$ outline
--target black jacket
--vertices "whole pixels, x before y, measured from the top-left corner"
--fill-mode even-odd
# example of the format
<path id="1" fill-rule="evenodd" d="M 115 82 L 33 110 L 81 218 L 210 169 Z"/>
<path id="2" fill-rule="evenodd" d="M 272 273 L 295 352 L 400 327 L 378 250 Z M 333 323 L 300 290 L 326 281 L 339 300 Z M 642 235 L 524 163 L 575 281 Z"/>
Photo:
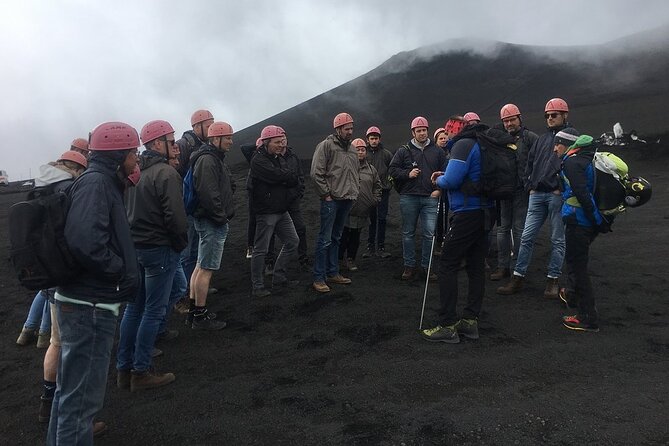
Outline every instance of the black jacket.
<path id="1" fill-rule="evenodd" d="M 429 196 L 436 188 L 431 182 L 431 173 L 444 170 L 447 160 L 446 155 L 442 149 L 438 147 L 430 140 L 427 145 L 421 150 L 411 142 L 406 145 L 399 148 L 393 157 L 389 167 L 389 174 L 395 179 L 403 183 L 400 194 Z M 416 178 L 409 178 L 409 173 L 414 167 L 418 167 L 421 172 Z"/>
<path id="2" fill-rule="evenodd" d="M 188 224 L 183 201 L 183 182 L 177 171 L 169 165 L 165 157 L 151 150 L 146 150 L 140 158 L 141 177 L 136 187 L 129 188 L 126 197 L 127 213 L 133 239 L 136 244 L 159 246 L 171 246 L 176 252 L 180 252 L 188 245 Z"/>
<path id="3" fill-rule="evenodd" d="M 120 164 L 111 158 L 93 152 L 86 171 L 75 181 L 70 190 L 70 208 L 68 212 L 65 229 L 65 237 L 71 252 L 82 267 L 81 273 L 76 280 L 65 286 L 59 287 L 58 292 L 67 297 L 97 303 L 117 303 L 134 300 L 140 283 L 139 279 L 137 259 L 123 200 L 123 183 L 116 174 Z"/>
<path id="4" fill-rule="evenodd" d="M 299 158 L 293 151 L 291 147 L 287 147 L 286 152 L 282 155 L 286 162 L 288 167 L 297 177 L 298 182 L 296 186 L 294 186 L 295 190 L 293 196 L 294 194 L 294 199 L 300 200 L 299 199 L 303 198 L 305 190 L 305 182 L 304 173 L 302 167 L 301 162 Z"/>
<path id="5" fill-rule="evenodd" d="M 193 173 L 198 203 L 193 215 L 197 218 L 207 218 L 217 225 L 222 226 L 234 217 L 234 206 L 233 195 L 235 188 L 235 184 L 228 166 L 224 163 L 225 153 L 208 144 L 203 144 L 191 157 L 190 163 L 193 167 Z"/>
<path id="6" fill-rule="evenodd" d="M 566 122 L 563 126 L 552 129 L 548 129 L 547 133 L 540 136 L 529 151 L 525 176 L 525 185 L 527 191 L 532 190 L 543 192 L 552 192 L 560 189 L 560 183 L 559 174 L 561 166 L 561 160 L 554 151 L 554 137 L 560 130 L 572 126 Z"/>
<path id="7" fill-rule="evenodd" d="M 176 142 L 180 149 L 179 160 L 179 165 L 177 169 L 182 178 L 185 177 L 190 165 L 191 154 L 200 147 L 204 142 L 200 140 L 193 130 L 190 130 L 183 133 L 182 138 L 176 141 Z"/>
<path id="8" fill-rule="evenodd" d="M 393 157 L 392 153 L 383 147 L 381 143 L 374 149 L 367 145 L 366 150 L 366 161 L 375 168 L 381 182 L 382 189 L 386 190 L 391 189 L 392 186 L 389 179 L 388 170 Z"/>
<path id="9" fill-rule="evenodd" d="M 257 214 L 279 214 L 287 211 L 293 200 L 297 198 L 298 176 L 290 168 L 285 157 L 268 153 L 266 148 L 262 147 L 256 152 L 251 161 L 250 175 L 253 211 Z"/>
<path id="10" fill-rule="evenodd" d="M 516 151 L 517 156 L 518 180 L 519 188 L 523 188 L 527 190 L 526 185 L 528 181 L 525 175 L 527 167 L 527 162 L 530 150 L 538 139 L 538 135 L 522 126 L 519 131 L 512 135 L 516 140 L 515 144 L 517 148 Z"/>

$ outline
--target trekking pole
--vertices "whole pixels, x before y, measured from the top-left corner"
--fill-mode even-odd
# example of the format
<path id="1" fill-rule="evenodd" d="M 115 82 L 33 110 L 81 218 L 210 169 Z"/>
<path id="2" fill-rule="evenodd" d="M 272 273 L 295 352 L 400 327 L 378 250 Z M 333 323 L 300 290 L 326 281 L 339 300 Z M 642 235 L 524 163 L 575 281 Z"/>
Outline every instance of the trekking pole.
<path id="1" fill-rule="evenodd" d="M 426 279 L 423 299 L 419 326 L 419 330 L 422 330 L 422 325 L 424 317 L 424 312 L 425 308 L 429 282 L 430 275 L 433 258 L 433 254 L 436 236 L 436 235 L 433 231 L 430 253 L 429 261 L 426 275 Z M 440 198 L 436 215 L 439 215 L 442 206 L 442 202 Z"/>

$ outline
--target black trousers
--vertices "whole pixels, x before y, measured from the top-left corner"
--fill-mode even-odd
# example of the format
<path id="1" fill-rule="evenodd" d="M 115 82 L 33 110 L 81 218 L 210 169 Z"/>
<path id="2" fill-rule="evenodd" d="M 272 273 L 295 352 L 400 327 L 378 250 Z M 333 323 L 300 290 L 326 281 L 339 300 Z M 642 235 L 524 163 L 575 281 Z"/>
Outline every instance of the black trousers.
<path id="1" fill-rule="evenodd" d="M 467 304 L 462 314 L 462 318 L 473 319 L 479 316 L 484 295 L 485 277 L 485 258 L 487 250 L 487 239 L 491 224 L 491 215 L 489 211 L 480 210 L 454 212 L 451 217 L 448 230 L 444 237 L 444 244 L 439 269 L 439 284 L 441 308 L 439 315 L 441 325 L 452 325 L 460 319 L 457 315 L 458 287 L 458 273 L 462 260 L 466 259 L 466 271 L 468 278 L 468 293 Z"/>
<path id="2" fill-rule="evenodd" d="M 355 259 L 359 248 L 362 228 L 350 228 L 345 226 L 343 230 L 341 239 L 340 243 L 339 254 L 339 260 L 343 260 L 345 258 Z"/>
<path id="3" fill-rule="evenodd" d="M 579 320 L 588 323 L 598 323 L 598 315 L 595 304 L 594 294 L 590 278 L 588 273 L 589 251 L 590 244 L 594 241 L 598 233 L 596 228 L 589 227 L 572 224 L 567 224 L 565 228 L 565 233 L 566 247 L 565 258 L 567 278 L 567 295 L 570 301 L 577 304 Z"/>

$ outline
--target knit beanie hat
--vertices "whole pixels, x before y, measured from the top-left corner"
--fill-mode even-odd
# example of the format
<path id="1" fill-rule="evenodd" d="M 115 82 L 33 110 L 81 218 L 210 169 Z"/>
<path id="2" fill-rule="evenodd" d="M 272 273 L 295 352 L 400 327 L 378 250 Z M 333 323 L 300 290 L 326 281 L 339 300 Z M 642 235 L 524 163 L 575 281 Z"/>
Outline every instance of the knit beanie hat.
<path id="1" fill-rule="evenodd" d="M 569 127 L 564 129 L 563 129 L 556 134 L 554 138 L 554 145 L 560 144 L 564 145 L 568 147 L 575 143 L 580 133 L 574 128 Z"/>

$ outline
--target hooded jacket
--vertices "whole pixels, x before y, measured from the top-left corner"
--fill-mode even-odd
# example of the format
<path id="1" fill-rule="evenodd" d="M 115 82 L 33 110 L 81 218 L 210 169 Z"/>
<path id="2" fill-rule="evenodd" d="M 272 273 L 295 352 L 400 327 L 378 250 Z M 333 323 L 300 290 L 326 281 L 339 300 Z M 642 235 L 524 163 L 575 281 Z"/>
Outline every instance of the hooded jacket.
<path id="1" fill-rule="evenodd" d="M 399 148 L 393 157 L 389 166 L 389 173 L 395 180 L 402 183 L 400 194 L 405 195 L 412 195 L 429 196 L 435 189 L 431 182 L 431 173 L 443 170 L 447 161 L 447 157 L 444 151 L 438 147 L 429 139 L 423 149 L 419 148 L 412 140 L 407 144 Z M 421 172 L 416 178 L 409 178 L 409 172 L 415 167 L 419 168 Z"/>
<path id="2" fill-rule="evenodd" d="M 162 246 L 171 246 L 176 252 L 180 252 L 188 245 L 188 224 L 182 197 L 183 193 L 183 185 L 181 177 L 176 170 L 169 165 L 166 157 L 152 150 L 145 150 L 139 160 L 141 173 L 140 182 L 134 187 L 128 189 L 126 196 L 126 204 L 128 217 L 134 242 L 139 245 Z"/>
<path id="3" fill-rule="evenodd" d="M 119 153 L 103 153 L 93 152 L 89 161 L 87 170 L 74 182 L 69 192 L 70 204 L 65 227 L 65 238 L 72 254 L 82 267 L 81 274 L 72 282 L 57 289 L 64 297 L 96 303 L 118 303 L 134 300 L 139 286 L 138 263 L 123 200 L 124 185 L 117 174 L 122 158 Z"/>
<path id="4" fill-rule="evenodd" d="M 359 217 L 368 217 L 372 208 L 380 202 L 382 190 L 381 182 L 375 167 L 364 160 L 359 163 L 359 172 L 360 186 L 358 198 L 355 201 L 348 215 Z"/>
<path id="5" fill-rule="evenodd" d="M 541 192 L 552 192 L 560 189 L 559 173 L 561 165 L 561 161 L 554 151 L 554 137 L 560 130 L 573 126 L 566 122 L 562 126 L 554 128 L 548 128 L 546 133 L 540 136 L 529 151 L 525 176 L 525 186 L 527 191 L 534 190 Z"/>
<path id="6" fill-rule="evenodd" d="M 284 156 L 269 154 L 265 146 L 259 148 L 251 160 L 250 174 L 249 178 L 251 182 L 252 203 L 253 211 L 257 214 L 280 214 L 287 211 L 291 203 L 297 196 L 298 177 L 290 168 Z"/>
<path id="7" fill-rule="evenodd" d="M 195 187 L 198 199 L 198 204 L 193 214 L 194 218 L 207 218 L 217 225 L 222 226 L 234 217 L 234 206 L 233 195 L 235 188 L 235 184 L 228 166 L 224 163 L 225 153 L 208 144 L 204 144 L 192 154 L 190 162 L 193 167 L 193 172 Z"/>
<path id="8" fill-rule="evenodd" d="M 563 203 L 561 215 L 565 224 L 573 224 L 590 227 L 598 226 L 605 221 L 599 210 L 594 198 L 595 180 L 595 168 L 593 164 L 593 159 L 595 151 L 593 145 L 581 148 L 569 150 L 562 158 L 562 169 L 560 173 L 563 184 Z"/>
<path id="9" fill-rule="evenodd" d="M 322 199 L 328 196 L 336 200 L 355 200 L 359 194 L 358 166 L 359 162 L 356 151 L 350 142 L 345 142 L 334 135 L 329 135 L 325 140 L 318 144 L 313 155 L 310 174 L 316 186 L 317 192 Z"/>

